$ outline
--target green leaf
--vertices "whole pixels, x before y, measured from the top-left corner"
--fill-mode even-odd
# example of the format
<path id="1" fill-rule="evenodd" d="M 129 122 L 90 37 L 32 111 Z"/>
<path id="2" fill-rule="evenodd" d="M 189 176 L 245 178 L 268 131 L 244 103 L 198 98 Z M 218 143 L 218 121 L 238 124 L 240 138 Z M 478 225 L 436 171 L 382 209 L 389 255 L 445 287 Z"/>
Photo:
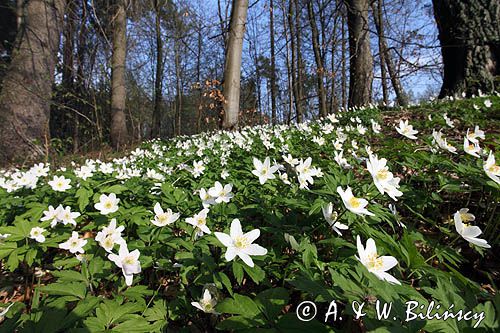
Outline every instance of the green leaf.
<path id="1" fill-rule="evenodd" d="M 265 314 L 268 320 L 273 321 L 277 319 L 280 313 L 284 306 L 288 303 L 289 299 L 289 295 L 287 290 L 283 288 L 271 288 L 273 289 L 268 289 L 258 294 L 255 300 L 260 306 L 261 311 Z"/>
<path id="2" fill-rule="evenodd" d="M 256 284 L 258 284 L 265 279 L 265 272 L 259 266 L 255 265 L 254 267 L 250 267 L 245 264 L 246 265 L 242 265 L 245 271 Z"/>
<path id="3" fill-rule="evenodd" d="M 238 294 L 233 295 L 234 298 L 227 298 L 216 306 L 217 311 L 222 313 L 237 314 L 241 315 L 248 318 L 253 318 L 259 315 L 260 311 L 258 306 L 252 299 L 247 296 L 242 295 Z"/>
<path id="4" fill-rule="evenodd" d="M 75 197 L 76 195 L 78 206 L 79 206 L 79 210 L 83 212 L 86 206 L 88 205 L 93 194 L 93 191 L 84 187 L 80 187 L 76 192 Z"/>
<path id="5" fill-rule="evenodd" d="M 232 266 L 233 274 L 237 282 L 241 285 L 243 278 L 244 274 L 242 265 L 235 261 L 234 260 Z"/>
<path id="6" fill-rule="evenodd" d="M 76 322 L 85 318 L 88 314 L 94 310 L 101 301 L 100 299 L 96 297 L 90 296 L 79 302 L 75 308 L 65 317 L 61 324 L 61 329 L 65 329 L 69 328 Z"/>
<path id="7" fill-rule="evenodd" d="M 75 296 L 81 299 L 84 299 L 86 294 L 86 285 L 82 283 L 73 282 L 71 283 L 54 283 L 44 286 L 39 287 L 39 290 L 50 295 L 69 296 Z"/>

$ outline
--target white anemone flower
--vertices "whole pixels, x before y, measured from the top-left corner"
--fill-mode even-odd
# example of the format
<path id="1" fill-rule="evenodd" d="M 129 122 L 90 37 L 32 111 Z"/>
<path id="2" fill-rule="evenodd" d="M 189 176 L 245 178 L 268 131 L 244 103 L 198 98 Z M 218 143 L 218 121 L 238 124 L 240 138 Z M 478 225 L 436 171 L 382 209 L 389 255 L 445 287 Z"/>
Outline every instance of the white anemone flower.
<path id="1" fill-rule="evenodd" d="M 257 244 L 252 244 L 260 235 L 260 229 L 255 229 L 244 234 L 242 231 L 241 224 L 238 219 L 234 219 L 231 224 L 230 229 L 230 234 L 227 234 L 218 232 L 214 232 L 214 234 L 218 239 L 227 249 L 225 255 L 226 261 L 232 261 L 237 256 L 241 258 L 249 267 L 254 267 L 254 263 L 250 256 L 257 255 L 259 256 L 267 254 L 267 249 Z"/>
<path id="2" fill-rule="evenodd" d="M 156 203 L 154 207 L 154 211 L 155 215 L 154 219 L 150 221 L 155 225 L 159 227 L 163 227 L 165 226 L 173 223 L 179 219 L 180 215 L 179 213 L 173 213 L 172 209 L 167 209 L 165 212 L 159 203 Z"/>
<path id="3" fill-rule="evenodd" d="M 103 194 L 100 195 L 99 202 L 94 205 L 94 207 L 98 210 L 99 210 L 102 215 L 106 215 L 117 211 L 119 207 L 118 206 L 120 199 L 118 199 L 114 193 L 110 193 L 109 195 Z"/>
<path id="4" fill-rule="evenodd" d="M 111 253 L 112 249 L 113 249 L 115 244 L 120 244 L 125 242 L 121 235 L 122 231 L 126 228 L 123 226 L 116 227 L 117 222 L 116 219 L 111 219 L 111 220 L 108 226 L 104 226 L 102 230 L 97 233 L 95 239 L 99 244 L 102 247 L 108 252 Z"/>
<path id="5" fill-rule="evenodd" d="M 67 241 L 60 244 L 59 243 L 59 248 L 67 250 L 74 254 L 77 253 L 81 253 L 83 254 L 85 252 L 83 248 L 87 243 L 87 239 L 80 238 L 77 232 L 73 231 L 71 236 Z"/>
<path id="6" fill-rule="evenodd" d="M 475 144 L 470 143 L 466 136 L 465 138 L 464 136 L 464 142 L 463 147 L 465 152 L 470 155 L 478 158 L 480 157 L 479 153 L 481 152 L 481 148 L 479 146 L 478 142 L 474 143 Z"/>
<path id="7" fill-rule="evenodd" d="M 30 232 L 30 238 L 35 240 L 40 243 L 46 242 L 45 241 L 46 239 L 44 235 L 43 234 L 46 230 L 46 229 L 39 227 L 33 227 Z"/>
<path id="8" fill-rule="evenodd" d="M 404 120 L 400 120 L 399 124 L 399 128 L 397 125 L 395 128 L 399 134 L 400 134 L 410 139 L 415 140 L 418 138 L 414 135 L 418 133 L 418 131 L 414 129 L 412 125 L 409 125 L 408 120 L 402 121 Z"/>
<path id="9" fill-rule="evenodd" d="M 122 269 L 122 272 L 125 278 L 126 284 L 128 286 L 132 285 L 133 275 L 141 272 L 141 267 L 140 263 L 138 259 L 140 255 L 140 251 L 137 249 L 131 252 L 130 253 L 127 247 L 127 244 L 123 243 L 120 246 L 118 255 L 112 253 L 108 255 L 109 260 L 113 261 L 118 267 Z"/>
<path id="10" fill-rule="evenodd" d="M 348 186 L 345 191 L 338 185 L 337 190 L 338 194 L 340 195 L 345 206 L 348 210 L 358 215 L 366 215 L 373 216 L 376 215 L 370 212 L 365 208 L 368 204 L 368 201 L 362 198 L 356 198 L 352 193 L 352 189 Z"/>
<path id="11" fill-rule="evenodd" d="M 215 203 L 221 203 L 223 202 L 228 203 L 234 195 L 231 193 L 232 189 L 232 184 L 227 184 L 223 186 L 220 182 L 216 181 L 213 187 L 208 190 L 208 194 L 215 199 Z"/>
<path id="12" fill-rule="evenodd" d="M 199 195 L 201 200 L 202 200 L 202 204 L 204 208 L 208 208 L 210 206 L 215 204 L 216 203 L 214 198 L 210 196 L 208 192 L 205 188 L 201 188 L 199 191 Z"/>
<path id="13" fill-rule="evenodd" d="M 215 298 L 213 298 L 208 289 L 205 289 L 203 296 L 204 297 L 199 300 L 199 302 L 191 302 L 191 305 L 206 313 L 209 313 L 216 314 L 215 309 L 217 302 Z"/>
<path id="14" fill-rule="evenodd" d="M 468 208 L 462 208 L 454 214 L 454 219 L 456 231 L 467 241 L 480 247 L 487 248 L 492 247 L 483 239 L 477 238 L 482 232 L 480 228 L 476 226 L 471 226 L 468 222 L 476 220 L 474 214 L 468 213 Z"/>
<path id="15" fill-rule="evenodd" d="M 367 239 L 366 248 L 362 245 L 361 239 L 358 234 L 357 238 L 357 242 L 358 256 L 355 257 L 368 269 L 368 271 L 376 275 L 380 280 L 384 280 L 390 283 L 400 285 L 401 283 L 395 278 L 386 272 L 396 266 L 398 263 L 397 259 L 391 256 L 378 256 L 377 249 L 374 240 L 371 238 Z"/>
<path id="16" fill-rule="evenodd" d="M 387 193 L 393 200 L 397 201 L 397 197 L 401 196 L 403 193 L 398 190 L 400 178 L 393 176 L 392 172 L 390 172 L 387 166 L 387 160 L 384 158 L 379 159 L 375 154 L 369 154 L 369 160 L 367 160 L 367 168 L 372 176 L 375 185 L 381 194 Z"/>
<path id="17" fill-rule="evenodd" d="M 253 158 L 253 164 L 255 169 L 253 170 L 252 171 L 252 175 L 253 174 L 259 178 L 259 180 L 260 184 L 264 184 L 267 180 L 274 179 L 276 178 L 274 174 L 279 168 L 280 167 L 273 165 L 272 167 L 270 164 L 270 158 L 266 157 L 264 161 L 265 162 L 262 162 L 256 158 Z"/>
<path id="18" fill-rule="evenodd" d="M 500 184 L 500 166 L 496 165 L 495 158 L 495 157 L 492 151 L 491 150 L 487 159 L 484 163 L 483 168 L 488 177 L 490 178 L 498 184 Z"/>
<path id="19" fill-rule="evenodd" d="M 339 230 L 347 230 L 348 226 L 337 221 L 338 214 L 337 212 L 333 210 L 333 205 L 332 203 L 328 203 L 328 205 L 322 208 L 323 215 L 325 219 L 334 231 L 340 236 L 342 235 L 341 231 Z"/>
<path id="20" fill-rule="evenodd" d="M 198 230 L 199 230 L 198 235 L 202 235 L 203 233 L 210 234 L 211 232 L 207 226 L 206 227 L 206 222 L 207 214 L 209 213 L 209 209 L 205 208 L 198 213 L 193 216 L 186 219 L 186 222 L 190 224 Z"/>
<path id="21" fill-rule="evenodd" d="M 474 131 L 470 131 L 470 129 L 467 129 L 466 138 L 470 141 L 476 144 L 477 142 L 478 144 L 478 139 L 482 139 L 483 140 L 485 139 L 485 135 L 484 131 L 479 129 L 479 126 L 476 125 L 474 129 Z"/>
<path id="22" fill-rule="evenodd" d="M 63 176 L 54 176 L 52 180 L 48 182 L 48 183 L 54 191 L 63 192 L 71 188 L 72 186 L 70 185 L 71 181 L 70 179 L 67 179 Z"/>

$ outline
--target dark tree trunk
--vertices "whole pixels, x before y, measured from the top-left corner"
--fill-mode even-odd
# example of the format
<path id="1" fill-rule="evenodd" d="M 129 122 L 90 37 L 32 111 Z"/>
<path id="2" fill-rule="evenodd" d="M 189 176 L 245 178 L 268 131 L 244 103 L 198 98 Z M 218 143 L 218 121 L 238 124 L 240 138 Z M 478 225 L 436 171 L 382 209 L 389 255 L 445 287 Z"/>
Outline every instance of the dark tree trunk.
<path id="1" fill-rule="evenodd" d="M 384 19 L 382 11 L 382 4 L 383 0 L 378 0 L 377 4 L 376 6 L 374 2 L 372 5 L 374 20 L 377 31 L 379 38 L 379 48 L 381 65 L 382 73 L 382 79 L 385 84 L 386 79 L 386 75 L 385 66 L 386 65 L 393 88 L 395 92 L 398 105 L 402 106 L 406 106 L 408 103 L 408 99 L 406 94 L 403 89 L 397 73 L 390 53 L 387 44 L 385 36 L 384 23 Z M 386 102 L 386 97 L 384 97 L 384 102 Z M 387 90 L 387 86 L 385 89 Z"/>
<path id="2" fill-rule="evenodd" d="M 342 107 L 346 108 L 348 103 L 347 98 L 347 49 L 346 26 L 346 16 L 345 12 L 342 12 L 341 21 L 341 58 L 342 56 L 341 63 L 341 81 Z"/>
<path id="3" fill-rule="evenodd" d="M 154 100 L 154 105 L 152 121 L 151 136 L 152 138 L 161 137 L 161 115 L 162 93 L 163 69 L 163 43 L 161 33 L 161 23 L 160 10 L 161 8 L 159 0 L 154 0 L 155 12 L 155 24 L 156 46 L 156 71 L 155 75 Z"/>
<path id="4" fill-rule="evenodd" d="M 116 10 L 113 27 L 113 44 L 112 67 L 112 90 L 111 101 L 112 115 L 110 135 L 112 144 L 116 150 L 128 142 L 128 132 L 126 124 L 125 108 L 126 98 L 125 73 L 126 67 L 126 11 L 125 0 L 118 0 L 116 6 Z"/>
<path id="5" fill-rule="evenodd" d="M 303 100 L 304 98 L 304 64 L 302 58 L 302 36 L 301 13 L 301 9 L 299 1 L 295 0 L 295 30 L 297 62 L 297 87 L 298 97 L 296 101 L 297 105 L 299 105 L 297 116 L 297 121 L 302 123 L 304 116 Z"/>
<path id="6" fill-rule="evenodd" d="M 324 83 L 324 69 L 321 51 L 320 47 L 319 34 L 318 29 L 316 24 L 312 1 L 308 1 L 307 4 L 309 22 L 311 27 L 312 32 L 311 36 L 316 66 L 316 73 L 318 94 L 319 104 L 319 117 L 326 117 L 328 112 L 327 113 L 326 93 Z"/>
<path id="7" fill-rule="evenodd" d="M 12 60 L 3 81 L 3 87 L 0 96 L 0 161 L 5 162 L 16 160 L 29 160 L 41 158 L 47 150 L 50 138 L 49 131 L 50 106 L 55 67 L 60 40 L 64 10 L 64 0 L 32 0 L 25 3 L 23 24 L 18 32 L 18 49 L 13 51 Z"/>
<path id="8" fill-rule="evenodd" d="M 224 112 L 223 127 L 226 129 L 233 129 L 238 126 L 239 106 L 242 53 L 248 7 L 248 0 L 232 0 L 232 7 L 228 41 L 227 46 L 227 54 L 225 63 L 223 91 L 224 95 L 224 104 L 223 102 Z"/>
<path id="9" fill-rule="evenodd" d="M 499 84 L 497 80 L 500 72 L 500 2 L 496 0 L 433 0 L 434 14 L 438 27 L 444 67 L 444 73 L 443 84 L 439 96 L 440 98 L 465 92 L 469 95 L 477 93 L 478 89 L 488 93 L 493 92 Z"/>
<path id="10" fill-rule="evenodd" d="M 270 86 L 271 94 L 271 121 L 272 125 L 276 125 L 277 121 L 276 114 L 276 98 L 277 92 L 276 79 L 275 48 L 275 44 L 274 33 L 275 35 L 274 26 L 274 5 L 273 0 L 270 0 L 269 11 L 270 9 L 270 53 L 271 51 L 270 59 L 271 73 L 270 82 L 271 88 Z"/>
<path id="11" fill-rule="evenodd" d="M 348 106 L 350 107 L 366 105 L 371 102 L 372 85 L 373 77 L 373 58 L 371 53 L 370 44 L 368 13 L 369 5 L 368 0 L 349 0 L 347 3 L 347 11 L 349 38 L 350 64 L 349 101 Z"/>
<path id="12" fill-rule="evenodd" d="M 384 105 L 388 105 L 388 98 L 387 77 L 385 61 L 386 53 L 386 48 L 384 44 L 384 27 L 382 23 L 382 9 L 381 11 L 382 0 L 377 1 L 372 3 L 372 8 L 374 20 L 376 26 L 378 37 L 379 58 L 380 64 L 381 76 L 381 80 L 383 100 Z"/>

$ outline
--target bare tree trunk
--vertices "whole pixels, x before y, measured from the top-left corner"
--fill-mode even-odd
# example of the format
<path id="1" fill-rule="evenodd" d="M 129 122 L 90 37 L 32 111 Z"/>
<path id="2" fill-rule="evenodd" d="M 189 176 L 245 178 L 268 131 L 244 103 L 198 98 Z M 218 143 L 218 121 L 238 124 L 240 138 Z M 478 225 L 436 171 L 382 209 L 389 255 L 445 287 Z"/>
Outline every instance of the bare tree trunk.
<path id="1" fill-rule="evenodd" d="M 408 103 L 408 99 L 403 89 L 398 76 L 388 48 L 384 30 L 384 19 L 382 9 L 382 4 L 383 0 L 378 0 L 378 5 L 372 4 L 373 13 L 375 24 L 379 38 L 379 48 L 381 65 L 382 73 L 382 79 L 385 86 L 386 94 L 385 92 L 384 102 L 386 103 L 387 96 L 386 73 L 384 63 L 387 67 L 393 88 L 395 92 L 398 105 L 402 106 L 406 106 Z"/>
<path id="2" fill-rule="evenodd" d="M 496 0 L 433 0 L 434 14 L 438 28 L 444 66 L 444 74 L 443 83 L 439 98 L 464 92 L 469 95 L 475 94 L 480 90 L 487 93 L 491 93 L 499 86 L 499 81 L 495 82 L 500 74 L 500 2 Z"/>
<path id="3" fill-rule="evenodd" d="M 128 133 L 125 114 L 126 92 L 125 80 L 126 60 L 126 7 L 125 0 L 117 0 L 116 11 L 113 27 L 113 44 L 112 67 L 112 84 L 111 103 L 112 115 L 110 135 L 112 144 L 115 149 L 118 149 L 128 141 Z"/>
<path id="4" fill-rule="evenodd" d="M 176 135 L 181 135 L 182 131 L 181 125 L 182 125 L 181 121 L 182 117 L 182 98 L 183 100 L 182 91 L 181 71 L 180 54 L 180 36 L 176 36 L 174 44 L 174 55 L 176 82 L 176 99 L 177 103 L 176 104 L 175 123 Z"/>
<path id="5" fill-rule="evenodd" d="M 0 161 L 7 162 L 19 160 L 39 159 L 48 149 L 48 144 L 50 137 L 48 129 L 50 113 L 50 102 L 56 62 L 64 14 L 64 0 L 31 0 L 25 4 L 23 24 L 18 32 L 17 49 L 13 51 L 12 60 L 3 81 L 3 86 L 0 96 Z"/>
<path id="6" fill-rule="evenodd" d="M 80 31 L 79 31 L 76 55 L 76 65 L 75 90 L 76 100 L 75 107 L 82 113 L 86 112 L 85 111 L 83 100 L 86 95 L 84 87 L 84 59 L 86 50 L 87 28 L 86 22 L 87 18 L 87 8 L 86 1 L 81 1 Z M 80 127 L 79 114 L 74 119 L 73 148 L 73 152 L 75 153 L 79 150 L 80 144 Z"/>
<path id="7" fill-rule="evenodd" d="M 324 83 L 324 69 L 320 47 L 319 34 L 315 19 L 312 1 L 308 1 L 307 4 L 309 22 L 311 27 L 312 33 L 312 42 L 314 54 L 316 65 L 316 70 L 317 84 L 319 104 L 319 117 L 326 117 L 328 113 L 327 111 L 326 94 Z"/>
<path id="8" fill-rule="evenodd" d="M 295 0 L 295 28 L 297 63 L 297 85 L 298 97 L 296 101 L 299 106 L 297 116 L 297 121 L 302 123 L 304 116 L 303 105 L 304 93 L 303 89 L 304 79 L 304 64 L 302 60 L 301 33 L 301 24 L 300 20 L 301 16 L 301 13 L 298 0 Z"/>
<path id="9" fill-rule="evenodd" d="M 346 28 L 345 30 L 346 24 L 346 15 L 343 10 L 341 20 L 341 39 L 342 37 L 341 46 L 341 80 L 342 102 L 342 107 L 347 107 L 347 67 L 347 49 Z"/>
<path id="10" fill-rule="evenodd" d="M 383 100 L 384 105 L 388 105 L 388 94 L 386 74 L 386 69 L 385 60 L 386 50 L 383 45 L 384 37 L 384 28 L 382 23 L 381 25 L 382 19 L 382 7 L 381 9 L 382 0 L 377 1 L 371 3 L 375 24 L 377 29 L 378 39 L 379 56 L 381 75 L 381 80 Z"/>
<path id="11" fill-rule="evenodd" d="M 373 58 L 371 53 L 370 44 L 368 13 L 369 5 L 367 0 L 349 0 L 347 3 L 347 11 L 349 38 L 350 64 L 349 101 L 349 107 L 366 105 L 371 102 L 372 85 L 373 77 Z"/>
<path id="12" fill-rule="evenodd" d="M 202 86 L 203 86 L 201 82 L 201 67 L 202 45 L 202 32 L 201 27 L 198 27 L 198 32 L 197 55 L 197 59 L 196 68 L 197 82 L 198 96 L 197 119 L 196 128 L 197 126 L 197 133 L 201 132 L 202 109 L 203 108 L 202 103 L 202 90 L 203 92 Z"/>
<path id="13" fill-rule="evenodd" d="M 155 22 L 156 46 L 156 68 L 154 88 L 154 107 L 153 112 L 152 119 L 151 138 L 161 137 L 161 106 L 163 98 L 162 95 L 163 67 L 163 43 L 161 33 L 161 20 L 160 13 L 161 7 L 160 0 L 154 0 Z"/>
<path id="14" fill-rule="evenodd" d="M 285 39 L 285 48 L 286 50 L 285 61 L 287 72 L 287 89 L 289 101 L 288 106 L 288 110 L 285 118 L 288 125 L 290 124 L 293 111 L 294 95 L 294 87 L 293 83 L 294 81 L 293 76 L 294 74 L 291 67 L 290 52 L 290 41 L 292 38 L 288 31 L 288 27 L 290 24 L 290 17 L 286 11 L 285 5 L 286 4 L 282 3 L 283 18 L 283 24 Z"/>
<path id="15" fill-rule="evenodd" d="M 270 82 L 271 88 L 270 86 L 271 94 L 271 120 L 272 125 L 277 125 L 276 112 L 277 114 L 276 105 L 276 97 L 277 93 L 276 88 L 277 90 L 276 83 L 276 70 L 275 55 L 274 22 L 274 5 L 273 0 L 270 0 L 269 11 L 270 9 L 270 50 L 271 54 L 270 59 L 271 73 Z"/>
<path id="16" fill-rule="evenodd" d="M 223 87 L 224 101 L 223 105 L 224 109 L 224 114 L 223 127 L 226 129 L 234 129 L 238 124 L 239 105 L 240 95 L 240 81 L 241 71 L 242 51 L 245 28 L 248 6 L 248 0 L 233 0 L 230 27 L 229 33 L 227 54 L 225 66 Z"/>

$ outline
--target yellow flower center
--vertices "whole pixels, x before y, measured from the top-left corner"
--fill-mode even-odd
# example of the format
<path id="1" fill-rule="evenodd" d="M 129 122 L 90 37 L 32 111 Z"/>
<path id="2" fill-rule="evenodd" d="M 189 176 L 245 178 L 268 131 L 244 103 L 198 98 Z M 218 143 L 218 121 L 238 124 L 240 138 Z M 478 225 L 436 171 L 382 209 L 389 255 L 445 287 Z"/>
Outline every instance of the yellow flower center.
<path id="1" fill-rule="evenodd" d="M 261 175 L 266 175 L 268 173 L 268 169 L 267 168 L 263 168 L 261 171 Z"/>
<path id="2" fill-rule="evenodd" d="M 495 173 L 499 173 L 500 171 L 500 166 L 494 165 L 492 165 L 492 166 L 488 168 L 490 172 Z"/>
<path id="3" fill-rule="evenodd" d="M 388 178 L 389 174 L 388 170 L 385 168 L 377 172 L 377 178 L 381 180 L 384 180 Z"/>
<path id="4" fill-rule="evenodd" d="M 198 219 L 197 217 L 196 224 L 199 226 L 205 225 L 206 222 L 205 219 L 204 219 L 200 217 Z"/>
<path id="5" fill-rule="evenodd" d="M 104 247 L 108 248 L 112 248 L 114 246 L 114 242 L 112 238 L 111 237 L 107 237 L 104 241 Z"/>
<path id="6" fill-rule="evenodd" d="M 235 239 L 234 243 L 235 247 L 239 249 L 243 249 L 249 246 L 250 244 L 250 243 L 246 237 L 243 236 L 239 236 Z"/>
<path id="7" fill-rule="evenodd" d="M 348 201 L 349 203 L 352 208 L 359 208 L 361 204 L 359 199 L 354 197 L 353 197 Z"/>
<path id="8" fill-rule="evenodd" d="M 78 241 L 74 240 L 70 243 L 71 247 L 76 247 L 78 245 Z"/>
<path id="9" fill-rule="evenodd" d="M 135 259 L 134 258 L 130 256 L 126 256 L 123 262 L 125 263 L 123 264 L 131 265 L 135 263 Z"/>
<path id="10" fill-rule="evenodd" d="M 62 182 L 58 182 L 56 185 L 56 187 L 60 187 L 59 188 L 63 187 L 63 183 Z"/>
<path id="11" fill-rule="evenodd" d="M 105 203 L 104 206 L 106 209 L 111 209 L 113 205 L 112 203 L 108 201 L 108 202 Z"/>
<path id="12" fill-rule="evenodd" d="M 368 269 L 377 269 L 375 270 L 381 269 L 383 265 L 383 261 L 382 258 L 378 257 L 376 253 L 375 253 L 368 255 L 366 264 Z"/>

